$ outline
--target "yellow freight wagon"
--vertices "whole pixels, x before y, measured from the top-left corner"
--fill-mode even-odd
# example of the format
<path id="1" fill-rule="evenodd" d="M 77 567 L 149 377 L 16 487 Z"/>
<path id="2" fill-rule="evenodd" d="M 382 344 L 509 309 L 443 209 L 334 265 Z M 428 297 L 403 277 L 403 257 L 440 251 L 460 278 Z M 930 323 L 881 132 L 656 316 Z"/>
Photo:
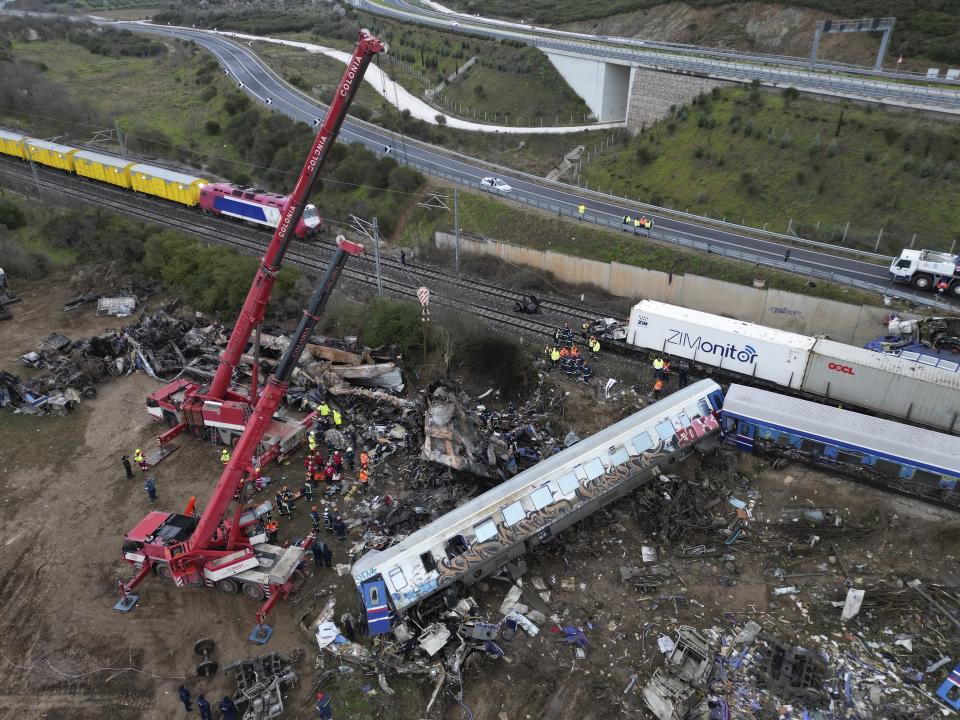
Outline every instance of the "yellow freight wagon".
<path id="1" fill-rule="evenodd" d="M 131 183 L 134 190 L 145 193 L 190 206 L 198 205 L 200 189 L 203 185 L 208 184 L 207 180 L 164 169 L 146 165 L 138 164 L 129 168 Z"/>
<path id="2" fill-rule="evenodd" d="M 0 153 L 17 157 L 22 159 L 26 159 L 25 143 L 26 137 L 20 134 L 0 129 Z"/>
<path id="3" fill-rule="evenodd" d="M 77 149 L 47 141 L 31 139 L 27 139 L 26 144 L 29 152 L 34 162 L 70 172 L 73 172 L 73 155 Z"/>
<path id="4" fill-rule="evenodd" d="M 73 156 L 75 174 L 128 189 L 131 187 L 130 170 L 136 163 L 132 161 L 108 155 L 85 151 L 77 151 Z"/>

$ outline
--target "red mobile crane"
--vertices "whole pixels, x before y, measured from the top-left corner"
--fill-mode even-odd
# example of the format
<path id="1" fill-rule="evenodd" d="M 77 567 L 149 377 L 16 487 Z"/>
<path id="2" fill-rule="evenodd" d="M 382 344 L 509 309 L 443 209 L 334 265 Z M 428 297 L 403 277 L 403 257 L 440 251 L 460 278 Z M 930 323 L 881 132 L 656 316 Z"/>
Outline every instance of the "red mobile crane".
<path id="1" fill-rule="evenodd" d="M 287 204 L 254 279 L 226 346 L 221 355 L 217 371 L 209 386 L 183 379 L 176 380 L 149 394 L 147 402 L 148 413 L 170 425 L 170 429 L 157 438 L 161 446 L 188 430 L 195 435 L 219 444 L 232 445 L 235 438 L 243 432 L 257 399 L 257 364 L 259 337 L 255 343 L 251 386 L 248 395 L 230 386 L 233 372 L 239 363 L 252 331 L 261 325 L 273 285 L 303 212 L 306 202 L 338 133 L 373 55 L 384 51 L 385 45 L 366 30 L 361 30 L 354 51 Z M 265 464 L 281 453 L 287 453 L 302 442 L 313 415 L 299 422 L 284 418 L 271 419 L 262 436 L 263 447 L 259 448 L 260 462 Z"/>
<path id="2" fill-rule="evenodd" d="M 256 615 L 257 627 L 249 639 L 262 643 L 268 639 L 271 631 L 263 625 L 264 618 L 276 602 L 294 589 L 296 571 L 313 541 L 309 536 L 303 545 L 283 548 L 267 543 L 257 518 L 272 509 L 269 501 L 255 508 L 244 506 L 244 477 L 259 445 L 289 386 L 290 377 L 349 256 L 362 253 L 363 248 L 339 236 L 338 247 L 323 278 L 314 291 L 285 352 L 254 406 L 230 460 L 225 467 L 211 499 L 199 518 L 182 514 L 153 511 L 125 536 L 122 552 L 124 559 L 140 568 L 129 584 L 120 583 L 122 597 L 115 607 L 126 612 L 137 602 L 137 596 L 129 594 L 152 572 L 173 580 L 178 587 L 213 586 L 230 593 L 242 592 L 250 598 L 266 601 Z M 240 497 L 231 516 L 227 514 L 228 507 L 235 497 Z"/>

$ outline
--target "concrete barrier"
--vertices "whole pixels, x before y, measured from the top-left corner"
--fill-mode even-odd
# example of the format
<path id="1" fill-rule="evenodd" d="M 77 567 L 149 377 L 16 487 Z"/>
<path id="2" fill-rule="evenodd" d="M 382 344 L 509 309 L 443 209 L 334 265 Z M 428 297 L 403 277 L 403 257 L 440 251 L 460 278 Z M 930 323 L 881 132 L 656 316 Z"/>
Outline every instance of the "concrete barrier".
<path id="1" fill-rule="evenodd" d="M 690 274 L 678 275 L 615 262 L 606 263 L 550 251 L 543 251 L 497 241 L 460 238 L 461 253 L 493 255 L 507 262 L 551 272 L 561 281 L 574 284 L 592 284 L 615 296 L 633 300 L 652 299 L 806 335 L 824 334 L 837 341 L 861 345 L 883 333 L 885 328 L 883 319 L 890 311 L 880 306 L 855 305 L 781 290 L 755 288 Z M 434 242 L 438 248 L 454 249 L 454 235 L 437 231 Z"/>

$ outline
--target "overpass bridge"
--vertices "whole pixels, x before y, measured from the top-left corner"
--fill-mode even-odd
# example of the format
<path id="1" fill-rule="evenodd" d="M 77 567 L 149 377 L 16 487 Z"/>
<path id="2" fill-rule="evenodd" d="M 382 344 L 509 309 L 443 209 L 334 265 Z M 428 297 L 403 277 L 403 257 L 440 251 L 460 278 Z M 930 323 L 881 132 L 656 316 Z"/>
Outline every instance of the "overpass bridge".
<path id="1" fill-rule="evenodd" d="M 676 44 L 569 32 L 418 7 L 401 0 L 350 0 L 358 8 L 400 21 L 417 23 L 443 31 L 465 33 L 491 39 L 526 43 L 543 51 L 572 88 L 582 96 L 596 118 L 605 122 L 624 122 L 635 130 L 666 115 L 671 105 L 685 104 L 699 93 L 723 85 L 756 83 L 769 88 L 792 88 L 802 92 L 960 116 L 960 80 L 927 78 L 911 73 L 885 71 L 874 68 L 817 61 L 815 57 L 798 58 L 720 50 Z"/>

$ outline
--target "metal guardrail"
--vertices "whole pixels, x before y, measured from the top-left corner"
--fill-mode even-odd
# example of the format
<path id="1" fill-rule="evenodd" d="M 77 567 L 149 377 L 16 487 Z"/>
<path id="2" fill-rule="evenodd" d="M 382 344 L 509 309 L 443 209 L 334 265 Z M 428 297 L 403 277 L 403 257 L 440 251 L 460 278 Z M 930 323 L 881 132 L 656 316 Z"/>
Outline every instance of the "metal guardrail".
<path id="1" fill-rule="evenodd" d="M 633 51 L 574 42 L 527 36 L 518 31 L 502 31 L 490 28 L 473 26 L 460 26 L 457 31 L 502 40 L 513 40 L 536 46 L 581 53 L 608 59 L 617 58 L 628 63 L 635 63 L 658 70 L 703 75 L 740 82 L 758 81 L 779 86 L 786 84 L 802 89 L 826 90 L 834 94 L 882 102 L 933 102 L 937 109 L 960 109 L 960 92 L 919 86 L 819 75 L 814 72 L 787 71 L 768 67 L 649 52 Z M 399 11 L 365 0 L 355 0 L 355 5 L 371 12 L 401 20 L 420 22 L 449 31 L 451 26 L 448 20 Z"/>
<path id="2" fill-rule="evenodd" d="M 619 232 L 623 232 L 632 236 L 656 240 L 677 246 L 703 252 L 813 279 L 826 281 L 857 289 L 876 292 L 882 295 L 947 311 L 956 311 L 954 306 L 933 296 L 922 296 L 895 287 L 863 282 L 855 282 L 846 276 L 814 268 L 808 268 L 742 251 L 734 251 L 705 241 L 697 240 L 657 228 L 647 231 L 636 232 L 633 228 L 629 233 L 619 218 L 610 218 L 603 215 L 587 212 L 581 221 Z M 523 193 L 513 190 L 508 199 L 563 217 L 579 219 L 579 213 L 550 203 L 527 197 Z M 407 161 L 408 166 L 463 186 L 489 193 L 484 187 L 477 183 L 446 172 L 437 173 L 414 161 Z"/>

